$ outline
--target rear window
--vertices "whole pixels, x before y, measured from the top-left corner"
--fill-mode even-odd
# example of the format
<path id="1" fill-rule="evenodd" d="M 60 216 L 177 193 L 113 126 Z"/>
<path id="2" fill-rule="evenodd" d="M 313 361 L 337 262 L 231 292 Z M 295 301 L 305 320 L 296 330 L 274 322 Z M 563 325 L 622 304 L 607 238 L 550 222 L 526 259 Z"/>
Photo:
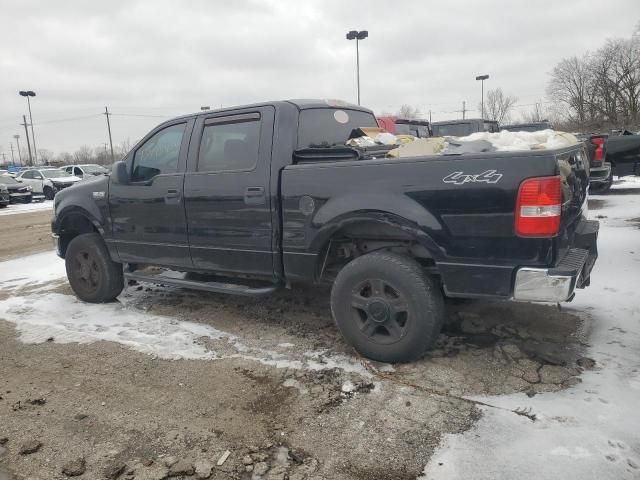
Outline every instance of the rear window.
<path id="1" fill-rule="evenodd" d="M 432 127 L 434 136 L 466 136 L 472 133 L 470 124 L 450 124 L 448 125 L 433 125 Z"/>
<path id="2" fill-rule="evenodd" d="M 397 123 L 395 126 L 396 130 L 396 134 L 406 134 L 415 136 L 421 138 L 425 138 L 429 137 L 429 131 L 427 126 L 423 125 Z"/>
<path id="3" fill-rule="evenodd" d="M 364 127 L 372 127 L 377 128 L 378 124 L 374 115 L 370 113 L 354 110 L 321 108 L 323 109 L 312 109 L 302 110 L 299 117 L 298 138 L 298 148 L 305 148 L 315 146 L 322 146 L 343 145 L 348 139 L 353 129 Z"/>

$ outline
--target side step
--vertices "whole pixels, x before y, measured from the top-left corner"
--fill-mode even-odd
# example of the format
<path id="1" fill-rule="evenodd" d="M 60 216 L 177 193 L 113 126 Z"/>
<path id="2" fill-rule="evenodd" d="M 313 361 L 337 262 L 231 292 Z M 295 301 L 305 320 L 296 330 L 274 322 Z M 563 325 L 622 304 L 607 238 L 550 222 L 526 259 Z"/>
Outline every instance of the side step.
<path id="1" fill-rule="evenodd" d="M 210 281 L 201 281 L 184 279 L 184 273 L 169 271 L 165 271 L 159 274 L 147 274 L 136 271 L 130 272 L 126 267 L 123 272 L 125 280 L 133 280 L 143 282 L 158 283 L 180 287 L 217 293 L 228 294 L 252 297 L 259 297 L 268 295 L 274 292 L 279 288 L 275 285 L 262 287 L 251 287 L 244 285 L 229 283 Z"/>

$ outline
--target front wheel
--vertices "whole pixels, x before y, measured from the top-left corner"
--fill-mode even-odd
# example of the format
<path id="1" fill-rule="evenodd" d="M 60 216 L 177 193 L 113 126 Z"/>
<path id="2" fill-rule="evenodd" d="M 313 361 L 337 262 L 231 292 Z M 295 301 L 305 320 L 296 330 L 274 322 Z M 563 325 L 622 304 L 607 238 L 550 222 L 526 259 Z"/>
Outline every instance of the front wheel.
<path id="1" fill-rule="evenodd" d="M 55 196 L 56 192 L 54 188 L 48 186 L 44 188 L 43 193 L 46 199 L 49 200 L 53 200 Z"/>
<path id="2" fill-rule="evenodd" d="M 419 263 L 412 258 L 389 252 L 375 252 L 360 257 L 350 262 L 338 273 L 331 294 L 331 306 L 333 317 L 346 340 L 361 354 L 371 359 L 390 363 L 411 361 L 420 358 L 436 341 L 444 320 L 444 308 L 442 294 L 433 279 L 425 273 Z"/>
<path id="3" fill-rule="evenodd" d="M 94 303 L 102 303 L 114 300 L 124 287 L 123 271 L 121 265 L 112 261 L 105 244 L 100 235 L 96 233 L 89 233 L 80 235 L 72 239 L 67 248 L 65 256 L 65 263 L 68 280 L 75 294 L 83 301 Z"/>

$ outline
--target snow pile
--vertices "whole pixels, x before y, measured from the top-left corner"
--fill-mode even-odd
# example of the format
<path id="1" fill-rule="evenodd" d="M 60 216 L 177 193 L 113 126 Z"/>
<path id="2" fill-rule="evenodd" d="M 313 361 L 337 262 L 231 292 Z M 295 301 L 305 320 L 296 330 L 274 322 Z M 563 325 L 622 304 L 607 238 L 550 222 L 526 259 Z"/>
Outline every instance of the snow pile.
<path id="1" fill-rule="evenodd" d="M 12 215 L 17 214 L 27 213 L 39 211 L 52 210 L 53 206 L 53 201 L 45 201 L 41 202 L 34 202 L 26 204 L 12 204 L 4 208 L 0 209 L 0 216 Z"/>
<path id="2" fill-rule="evenodd" d="M 544 149 L 554 149 L 561 148 L 577 144 L 579 141 L 571 134 L 548 129 L 534 132 L 513 132 L 504 130 L 496 133 L 484 132 L 479 132 L 463 137 L 446 137 L 452 139 L 456 142 L 470 142 L 482 140 L 488 142 L 498 151 L 520 151 Z"/>
<path id="3" fill-rule="evenodd" d="M 578 479 L 619 480 L 640 478 L 640 438 L 638 434 L 640 386 L 640 309 L 637 290 L 640 273 L 640 229 L 633 219 L 640 218 L 640 190 L 635 194 L 600 196 L 606 202 L 603 208 L 591 212 L 592 216 L 599 215 L 601 228 L 598 240 L 599 257 L 591 278 L 591 285 L 586 291 L 578 290 L 575 300 L 562 308 L 592 319 L 591 347 L 586 355 L 596 360 L 596 370 L 582 374 L 582 384 L 561 392 L 540 394 L 530 398 L 523 394 L 485 398 L 489 403 L 508 408 L 531 408 L 539 420 L 535 422 L 513 414 L 491 409 L 484 409 L 482 418 L 475 427 L 461 435 L 450 435 L 429 461 L 420 479 L 439 480 L 485 480 L 538 479 L 553 480 Z"/>

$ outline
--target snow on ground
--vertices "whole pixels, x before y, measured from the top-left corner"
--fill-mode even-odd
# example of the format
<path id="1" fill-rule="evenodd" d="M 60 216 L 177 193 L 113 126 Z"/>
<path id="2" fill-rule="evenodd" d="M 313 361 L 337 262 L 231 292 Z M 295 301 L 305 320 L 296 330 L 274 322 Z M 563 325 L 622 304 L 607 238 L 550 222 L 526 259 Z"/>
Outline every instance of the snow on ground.
<path id="1" fill-rule="evenodd" d="M 211 360 L 225 358 L 243 358 L 279 368 L 294 368 L 316 370 L 339 368 L 345 371 L 367 374 L 363 366 L 354 358 L 336 354 L 328 355 L 322 351 L 315 351 L 283 353 L 245 344 L 239 337 L 202 323 L 190 322 L 148 313 L 135 306 L 138 292 L 129 290 L 128 295 L 119 297 L 119 302 L 104 304 L 86 304 L 74 296 L 53 292 L 59 285 L 66 282 L 65 263 L 52 252 L 47 252 L 0 263 L 0 291 L 12 295 L 0 302 L 0 318 L 15 323 L 21 341 L 28 343 L 41 343 L 51 339 L 57 343 L 111 341 L 119 343 L 143 353 L 166 359 L 190 359 Z"/>
<path id="2" fill-rule="evenodd" d="M 588 355 L 597 361 L 597 369 L 583 374 L 581 384 L 562 392 L 541 394 L 529 399 L 525 394 L 484 398 L 490 403 L 510 408 L 529 407 L 539 416 L 536 422 L 500 410 L 485 409 L 483 416 L 475 427 L 461 435 L 450 435 L 425 467 L 424 478 L 431 480 L 563 479 L 640 479 L 640 296 L 638 292 L 640 273 L 640 178 L 618 180 L 615 189 L 638 188 L 638 194 L 613 194 L 593 198 L 604 201 L 603 208 L 590 211 L 590 217 L 599 219 L 601 226 L 598 244 L 599 258 L 593 271 L 591 286 L 578 292 L 574 301 L 562 307 L 575 313 L 591 317 L 593 327 Z"/>
<path id="3" fill-rule="evenodd" d="M 41 202 L 34 202 L 26 204 L 12 204 L 0 210 L 0 216 L 19 214 L 32 212 L 39 211 L 52 210 L 53 206 L 53 201 L 47 200 Z"/>

